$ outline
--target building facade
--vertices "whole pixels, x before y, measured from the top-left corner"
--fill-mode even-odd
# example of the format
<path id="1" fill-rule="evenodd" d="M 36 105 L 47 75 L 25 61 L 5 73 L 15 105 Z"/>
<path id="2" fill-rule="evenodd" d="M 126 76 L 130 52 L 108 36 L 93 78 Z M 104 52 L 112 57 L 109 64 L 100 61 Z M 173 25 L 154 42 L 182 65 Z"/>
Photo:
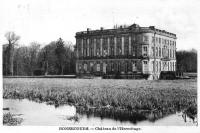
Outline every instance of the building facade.
<path id="1" fill-rule="evenodd" d="M 79 32 L 76 33 L 76 45 L 75 47 L 77 59 L 76 64 L 76 71 L 77 75 L 101 75 L 113 76 L 118 75 L 130 77 L 134 77 L 134 75 L 147 75 L 149 79 L 158 79 L 160 75 L 161 71 L 176 71 L 176 40 L 177 38 L 175 34 L 162 30 L 157 29 L 153 26 L 145 27 L 141 27 L 136 24 L 126 27 L 121 27 L 113 29 L 105 29 L 93 30 L 87 29 L 87 31 Z"/>

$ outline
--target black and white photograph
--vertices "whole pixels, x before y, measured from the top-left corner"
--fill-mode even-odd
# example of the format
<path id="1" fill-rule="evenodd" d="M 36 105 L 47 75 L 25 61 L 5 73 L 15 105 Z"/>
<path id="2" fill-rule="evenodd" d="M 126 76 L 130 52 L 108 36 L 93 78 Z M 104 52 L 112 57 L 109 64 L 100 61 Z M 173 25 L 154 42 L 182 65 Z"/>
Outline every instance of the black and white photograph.
<path id="1" fill-rule="evenodd" d="M 82 131 L 122 131 L 137 132 L 146 128 L 154 128 L 162 126 L 164 129 L 178 127 L 177 132 L 187 128 L 186 130 L 192 132 L 190 128 L 197 132 L 198 126 L 198 70 L 198 53 L 200 42 L 199 38 L 200 34 L 200 0 L 155 0 L 0 0 L 0 33 L 1 55 L 1 94 L 2 108 L 1 127 L 8 132 L 10 128 L 14 128 L 18 127 L 21 129 L 31 126 L 36 127 L 52 127 L 58 131 L 68 132 L 69 130 Z"/>

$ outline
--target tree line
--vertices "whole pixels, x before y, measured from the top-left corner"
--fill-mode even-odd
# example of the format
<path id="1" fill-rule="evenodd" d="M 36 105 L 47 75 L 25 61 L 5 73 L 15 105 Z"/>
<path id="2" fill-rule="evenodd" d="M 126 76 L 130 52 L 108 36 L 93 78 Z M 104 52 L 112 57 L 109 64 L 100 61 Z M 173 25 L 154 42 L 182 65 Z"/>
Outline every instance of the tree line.
<path id="1" fill-rule="evenodd" d="M 5 36 L 8 42 L 8 44 L 3 45 L 3 75 L 23 75 L 27 76 L 40 75 L 60 75 L 75 74 L 75 58 L 75 54 L 72 43 L 70 42 L 66 42 L 61 38 L 55 41 L 53 41 L 43 47 L 38 43 L 37 42 L 33 42 L 28 46 L 19 46 L 18 43 L 20 37 L 13 32 L 9 32 L 5 34 Z M 176 51 L 177 67 L 177 71 L 188 72 L 197 72 L 197 50 L 193 49 L 189 51 Z"/>
<path id="2" fill-rule="evenodd" d="M 177 71 L 188 72 L 197 72 L 197 50 L 193 49 L 189 51 L 187 51 L 183 50 L 179 51 L 176 52 L 177 68 Z"/>
<path id="3" fill-rule="evenodd" d="M 7 76 L 8 74 L 9 76 L 16 75 L 23 76 L 44 75 L 60 75 L 75 74 L 75 54 L 72 43 L 70 42 L 63 41 L 62 37 L 55 41 L 53 41 L 43 47 L 40 46 L 42 45 L 36 42 L 32 42 L 29 46 L 19 46 L 18 42 L 20 38 L 20 37 L 13 32 L 9 32 L 5 34 L 6 39 L 8 40 L 8 44 L 3 45 L 3 75 Z"/>

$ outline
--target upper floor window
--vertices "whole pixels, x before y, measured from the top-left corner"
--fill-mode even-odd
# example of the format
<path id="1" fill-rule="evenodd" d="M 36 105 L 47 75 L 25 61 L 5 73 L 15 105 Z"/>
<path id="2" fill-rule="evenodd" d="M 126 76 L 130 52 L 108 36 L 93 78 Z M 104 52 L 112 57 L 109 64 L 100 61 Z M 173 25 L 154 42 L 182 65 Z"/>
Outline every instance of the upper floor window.
<path id="1" fill-rule="evenodd" d="M 90 53 L 90 56 L 93 56 L 93 48 L 90 48 L 90 52 L 89 50 Z"/>
<path id="2" fill-rule="evenodd" d="M 114 47 L 111 47 L 111 56 L 114 56 Z"/>
<path id="3" fill-rule="evenodd" d="M 143 49 L 144 52 L 147 52 L 147 46 L 144 46 Z"/>
<path id="4" fill-rule="evenodd" d="M 132 41 L 136 41 L 136 36 L 134 35 L 132 35 L 131 39 L 132 37 Z"/>
<path id="5" fill-rule="evenodd" d="M 158 37 L 156 37 L 156 43 L 158 43 Z"/>
<path id="6" fill-rule="evenodd" d="M 147 61 L 143 61 L 145 65 L 146 63 L 147 65 Z"/>
<path id="7" fill-rule="evenodd" d="M 152 47 L 152 56 L 154 56 L 154 47 Z"/>
<path id="8" fill-rule="evenodd" d="M 156 47 L 156 56 L 158 56 L 158 47 Z"/>
<path id="9" fill-rule="evenodd" d="M 159 48 L 159 57 L 161 57 L 161 48 Z"/>
<path id="10" fill-rule="evenodd" d="M 161 38 L 159 38 L 159 44 L 161 44 Z"/>
<path id="11" fill-rule="evenodd" d="M 155 41 L 155 37 L 152 37 L 152 43 L 156 42 Z"/>
<path id="12" fill-rule="evenodd" d="M 100 56 L 100 48 L 97 48 L 96 52 L 97 50 L 97 56 Z"/>
<path id="13" fill-rule="evenodd" d="M 147 56 L 147 46 L 144 46 L 143 49 L 143 56 Z"/>
<path id="14" fill-rule="evenodd" d="M 143 40 L 144 42 L 148 42 L 148 36 L 143 36 Z"/>
<path id="15" fill-rule="evenodd" d="M 103 51 L 103 55 L 104 57 L 108 55 L 107 49 L 104 49 Z"/>

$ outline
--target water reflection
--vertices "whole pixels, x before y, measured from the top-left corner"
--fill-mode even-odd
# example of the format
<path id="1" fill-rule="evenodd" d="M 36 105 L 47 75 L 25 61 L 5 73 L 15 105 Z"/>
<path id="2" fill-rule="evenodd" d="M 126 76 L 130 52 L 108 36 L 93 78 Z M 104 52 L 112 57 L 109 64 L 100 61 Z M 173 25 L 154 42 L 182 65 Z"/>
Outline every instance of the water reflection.
<path id="1" fill-rule="evenodd" d="M 122 126 L 145 125 L 195 125 L 192 121 L 188 120 L 186 123 L 182 117 L 182 113 L 173 114 L 161 119 L 155 121 L 155 117 L 161 117 L 164 115 L 160 112 L 154 113 L 153 114 L 146 112 L 145 111 L 142 115 L 137 112 L 126 111 L 122 110 L 108 109 L 101 109 L 101 110 L 89 108 L 88 110 L 84 110 L 84 109 L 80 107 L 76 108 L 73 106 L 66 105 L 62 106 L 56 107 L 52 105 L 48 105 L 45 103 L 38 103 L 24 99 L 22 100 L 18 100 L 4 99 L 3 104 L 3 108 L 9 108 L 9 110 L 4 110 L 4 112 L 9 112 L 15 114 L 21 114 L 20 117 L 23 118 L 23 123 L 22 121 L 21 125 L 52 125 L 67 126 L 71 125 L 86 126 L 96 126 L 94 125 L 103 126 Z M 150 120 L 145 120 L 148 119 Z"/>

